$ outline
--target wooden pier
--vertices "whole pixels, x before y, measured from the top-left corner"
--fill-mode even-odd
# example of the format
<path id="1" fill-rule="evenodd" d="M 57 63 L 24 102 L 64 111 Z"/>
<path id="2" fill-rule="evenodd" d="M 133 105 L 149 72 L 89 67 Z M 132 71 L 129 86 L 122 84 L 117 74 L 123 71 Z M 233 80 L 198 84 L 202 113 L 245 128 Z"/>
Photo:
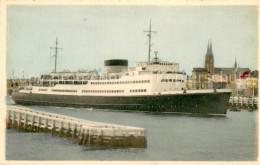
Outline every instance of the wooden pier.
<path id="1" fill-rule="evenodd" d="M 235 111 L 243 110 L 247 110 L 251 111 L 259 109 L 258 108 L 258 98 L 256 97 L 252 98 L 244 97 L 232 96 L 229 101 L 228 106 L 229 109 Z"/>
<path id="2" fill-rule="evenodd" d="M 83 145 L 104 147 L 117 148 L 146 148 L 145 129 L 141 128 L 110 124 L 103 123 L 84 120 L 62 115 L 58 115 L 58 114 L 32 110 L 28 108 L 20 106 L 7 106 L 6 125 L 7 129 L 16 129 L 20 131 L 31 132 L 42 132 L 49 133 L 53 135 L 57 135 L 63 137 L 74 139 L 78 144 Z"/>

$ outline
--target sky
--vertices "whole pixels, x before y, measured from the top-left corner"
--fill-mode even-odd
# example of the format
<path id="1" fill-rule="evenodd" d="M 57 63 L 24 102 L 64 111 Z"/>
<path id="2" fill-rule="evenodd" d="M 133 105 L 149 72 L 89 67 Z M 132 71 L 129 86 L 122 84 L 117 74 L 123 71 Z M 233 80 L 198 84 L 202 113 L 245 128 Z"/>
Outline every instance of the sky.
<path id="1" fill-rule="evenodd" d="M 154 51 L 158 51 L 158 57 L 163 60 L 180 63 L 180 71 L 186 71 L 189 75 L 194 67 L 203 67 L 204 58 L 206 53 L 208 40 L 211 39 L 214 56 L 214 63 L 215 67 L 233 67 L 236 57 L 239 67 L 248 67 L 252 70 L 257 69 L 257 44 L 258 40 L 257 29 L 257 7 L 241 6 L 160 6 L 37 6 L 13 5 L 7 7 L 7 43 L 6 65 L 7 79 L 13 75 L 20 75 L 24 72 L 25 75 L 36 75 L 50 73 L 54 68 L 54 51 L 49 48 L 55 45 L 56 36 L 58 38 L 59 46 L 63 49 L 58 51 L 58 63 L 57 70 L 62 72 L 65 68 L 74 71 L 81 69 L 99 69 L 103 70 L 104 60 L 111 59 L 128 59 L 130 68 L 134 66 L 135 62 L 147 61 L 148 57 L 148 40 L 147 35 L 144 31 L 149 29 L 149 21 L 152 20 L 152 29 L 158 33 L 152 35 L 152 57 L 154 57 Z"/>

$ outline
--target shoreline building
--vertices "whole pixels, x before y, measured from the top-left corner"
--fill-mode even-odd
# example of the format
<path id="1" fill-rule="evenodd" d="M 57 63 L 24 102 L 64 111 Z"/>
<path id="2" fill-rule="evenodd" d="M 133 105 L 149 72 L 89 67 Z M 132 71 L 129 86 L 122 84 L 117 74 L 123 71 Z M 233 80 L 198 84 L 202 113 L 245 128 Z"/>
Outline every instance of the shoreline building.
<path id="1" fill-rule="evenodd" d="M 239 66 L 236 59 L 233 67 L 215 67 L 214 64 L 214 56 L 212 48 L 212 41 L 210 40 L 209 39 L 207 47 L 207 51 L 204 60 L 204 64 L 203 68 L 199 67 L 194 67 L 192 71 L 192 75 L 190 79 L 191 83 L 189 83 L 189 87 L 193 89 L 203 89 L 215 87 L 216 88 L 226 88 L 226 86 L 228 86 L 233 82 L 239 79 L 242 74 L 247 71 L 251 72 L 249 68 L 245 68 L 239 67 Z"/>
<path id="2" fill-rule="evenodd" d="M 207 48 L 207 52 L 205 56 L 204 65 L 204 69 L 208 71 L 208 72 L 211 76 L 214 75 L 222 75 L 222 77 L 224 77 L 227 82 L 235 81 L 236 79 L 240 79 L 240 77 L 244 72 L 249 71 L 250 73 L 250 69 L 249 68 L 245 68 L 239 67 L 238 63 L 237 65 L 237 60 L 235 59 L 234 67 L 226 67 L 228 68 L 220 67 L 214 67 L 214 56 L 212 48 L 212 41 L 209 41 L 208 44 Z"/>
<path id="3" fill-rule="evenodd" d="M 210 74 L 214 74 L 214 57 L 212 49 L 212 44 L 210 40 L 208 43 L 207 51 L 204 62 L 204 69 Z"/>
<path id="4" fill-rule="evenodd" d="M 191 79 L 192 83 L 191 88 L 194 89 L 208 89 L 210 84 L 209 83 L 209 75 L 207 70 L 203 68 L 201 68 L 197 67 L 199 68 L 193 68 L 192 73 L 192 75 L 190 79 Z"/>
<path id="5" fill-rule="evenodd" d="M 227 78 L 228 82 L 230 82 L 234 81 L 241 78 L 240 77 L 244 72 L 249 71 L 249 72 L 252 71 L 248 68 L 244 68 L 240 67 L 239 66 L 237 63 L 236 58 L 235 60 L 234 67 L 226 68 L 217 67 L 215 68 L 214 69 L 215 74 L 218 74 L 223 76 Z"/>

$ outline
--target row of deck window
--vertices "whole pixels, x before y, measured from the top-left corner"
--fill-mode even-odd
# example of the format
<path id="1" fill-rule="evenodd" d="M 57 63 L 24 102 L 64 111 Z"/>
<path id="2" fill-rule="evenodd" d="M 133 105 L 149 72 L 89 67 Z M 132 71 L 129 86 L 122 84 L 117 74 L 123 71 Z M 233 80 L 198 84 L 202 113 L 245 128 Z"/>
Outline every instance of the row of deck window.
<path id="1" fill-rule="evenodd" d="M 52 89 L 52 92 L 71 92 L 76 93 L 78 91 L 76 90 L 64 90 L 56 89 Z"/>
<path id="2" fill-rule="evenodd" d="M 39 89 L 39 91 L 47 91 L 47 89 Z"/>
<path id="3" fill-rule="evenodd" d="M 110 84 L 128 84 L 143 83 L 150 83 L 150 80 L 139 80 L 137 81 L 115 81 L 101 82 L 91 82 L 91 84 L 95 85 Z"/>
<path id="4" fill-rule="evenodd" d="M 161 79 L 161 82 L 182 82 L 183 84 L 184 80 L 176 79 L 175 79 Z"/>
<path id="5" fill-rule="evenodd" d="M 173 63 L 165 63 L 155 62 L 151 62 L 147 64 L 150 65 L 157 64 L 162 65 L 173 65 Z"/>
<path id="6" fill-rule="evenodd" d="M 139 80 L 137 81 L 116 81 L 100 82 L 91 82 L 92 85 L 97 85 L 112 84 L 129 84 L 144 83 L 150 83 L 150 80 Z M 54 82 L 43 81 L 43 85 L 50 84 L 55 84 L 53 85 L 60 84 L 67 84 L 82 85 L 82 84 L 84 85 L 88 84 L 88 81 L 52 81 Z"/>
<path id="7" fill-rule="evenodd" d="M 88 84 L 88 81 L 55 81 L 54 84 L 73 84 L 77 85 Z"/>
<path id="8" fill-rule="evenodd" d="M 124 90 L 82 90 L 82 93 L 124 93 Z"/>
<path id="9" fill-rule="evenodd" d="M 135 90 L 130 90 L 131 94 L 133 92 L 146 92 L 146 89 L 133 89 Z"/>
<path id="10" fill-rule="evenodd" d="M 82 90 L 82 93 L 124 93 L 124 90 Z M 76 90 L 67 90 L 55 89 L 50 90 L 53 92 L 71 92 L 75 93 L 78 91 Z M 132 93 L 133 92 L 146 92 L 146 89 L 134 89 L 129 91 Z M 39 89 L 39 91 L 47 91 L 47 89 Z"/>

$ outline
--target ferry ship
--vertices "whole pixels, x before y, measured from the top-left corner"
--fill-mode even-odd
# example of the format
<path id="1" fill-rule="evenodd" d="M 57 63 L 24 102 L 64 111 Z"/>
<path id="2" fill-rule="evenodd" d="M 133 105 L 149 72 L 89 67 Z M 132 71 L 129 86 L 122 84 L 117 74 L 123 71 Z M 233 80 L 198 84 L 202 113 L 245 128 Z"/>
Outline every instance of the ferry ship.
<path id="1" fill-rule="evenodd" d="M 185 72 L 180 72 L 178 63 L 163 61 L 157 57 L 157 51 L 154 58 L 150 61 L 151 43 L 151 23 L 148 33 L 149 40 L 148 61 L 144 62 L 137 62 L 133 68 L 128 68 L 128 60 L 124 59 L 109 59 L 104 62 L 104 73 L 100 75 L 97 71 L 83 72 L 56 72 L 58 43 L 56 40 L 55 55 L 55 71 L 47 75 L 42 75 L 40 83 L 37 86 L 31 85 L 20 88 L 12 92 L 12 99 L 16 104 L 71 107 L 118 110 L 131 111 L 157 112 L 162 113 L 190 113 L 212 115 L 225 115 L 227 111 L 226 105 L 229 100 L 231 93 L 230 89 L 212 89 L 186 90 L 186 80 L 187 76 Z"/>

